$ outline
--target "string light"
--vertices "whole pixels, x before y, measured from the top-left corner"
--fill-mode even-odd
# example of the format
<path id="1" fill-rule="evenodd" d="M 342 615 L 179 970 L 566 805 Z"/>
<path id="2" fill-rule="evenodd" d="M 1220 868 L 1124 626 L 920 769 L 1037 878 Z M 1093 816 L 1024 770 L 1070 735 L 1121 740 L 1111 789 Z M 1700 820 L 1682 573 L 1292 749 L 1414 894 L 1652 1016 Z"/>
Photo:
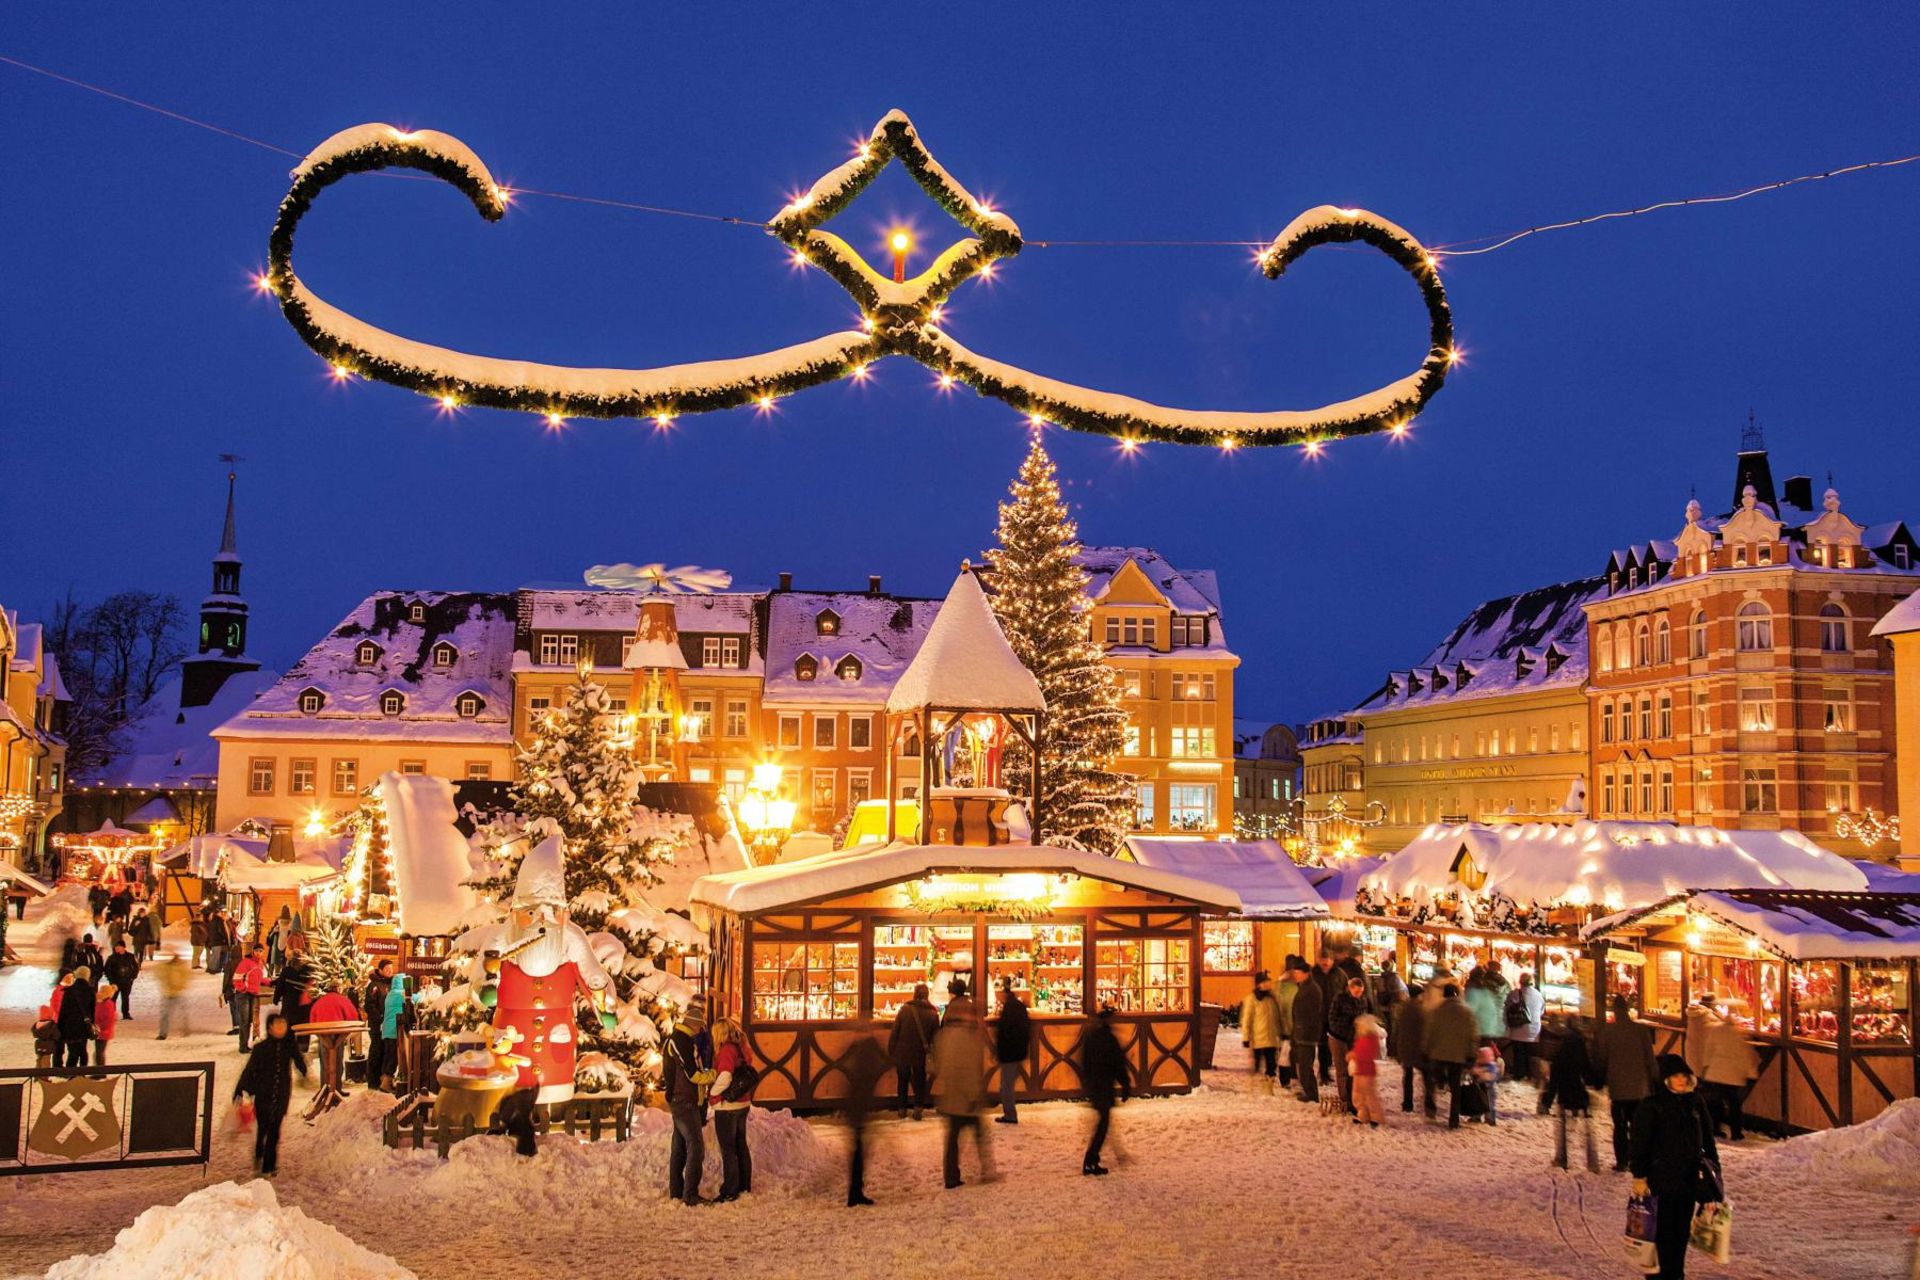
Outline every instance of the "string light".
<path id="1" fill-rule="evenodd" d="M 670 428 L 675 416 L 665 411 L 654 415 L 653 419 L 656 429 L 663 430 Z"/>
<path id="2" fill-rule="evenodd" d="M 1316 439 L 1310 439 L 1305 442 L 1304 447 L 1306 454 L 1310 457 L 1318 457 L 1322 450 L 1322 444 L 1320 440 Z"/>
<path id="3" fill-rule="evenodd" d="M 332 364 L 331 369 L 331 376 L 337 382 L 347 381 L 351 376 L 351 372 L 344 364 Z"/>
<path id="4" fill-rule="evenodd" d="M 756 408 L 759 412 L 766 413 L 771 411 L 774 403 L 774 398 L 771 394 L 763 393 L 755 399 Z"/>
<path id="5" fill-rule="evenodd" d="M 440 409 L 444 412 L 454 412 L 459 406 L 458 400 L 452 394 L 443 394 L 437 398 Z"/>
<path id="6" fill-rule="evenodd" d="M 855 381 L 865 381 L 868 376 L 868 364 L 856 364 L 851 371 L 851 375 Z"/>
<path id="7" fill-rule="evenodd" d="M 545 416 L 546 425 L 551 429 L 558 429 L 565 426 L 567 420 L 557 412 L 548 412 Z"/>
<path id="8" fill-rule="evenodd" d="M 949 390 L 953 387 L 955 380 L 952 374 L 943 372 L 937 376 L 937 385 L 942 391 Z"/>
<path id="9" fill-rule="evenodd" d="M 265 294 L 273 293 L 273 286 L 270 278 L 265 272 L 255 274 L 253 280 L 254 286 L 258 292 Z"/>
<path id="10" fill-rule="evenodd" d="M 1121 437 L 1118 442 L 1118 446 L 1123 453 L 1131 455 L 1137 452 L 1139 448 L 1139 441 L 1131 437 Z"/>
<path id="11" fill-rule="evenodd" d="M 1239 442 L 1237 438 L 1230 436 L 1222 438 L 1219 444 L 1219 448 L 1226 453 L 1230 453 L 1236 450 L 1239 446 Z"/>

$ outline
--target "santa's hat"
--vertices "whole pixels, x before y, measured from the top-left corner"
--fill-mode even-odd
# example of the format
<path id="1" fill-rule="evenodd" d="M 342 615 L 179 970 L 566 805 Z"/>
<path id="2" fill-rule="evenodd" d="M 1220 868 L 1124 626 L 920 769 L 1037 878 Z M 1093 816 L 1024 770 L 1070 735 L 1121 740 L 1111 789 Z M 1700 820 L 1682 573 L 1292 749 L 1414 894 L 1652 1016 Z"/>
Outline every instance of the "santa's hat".
<path id="1" fill-rule="evenodd" d="M 516 907 L 537 906 L 564 907 L 566 900 L 564 862 L 560 837 L 550 836 L 534 847 L 523 859 L 516 880 L 512 905 Z"/>

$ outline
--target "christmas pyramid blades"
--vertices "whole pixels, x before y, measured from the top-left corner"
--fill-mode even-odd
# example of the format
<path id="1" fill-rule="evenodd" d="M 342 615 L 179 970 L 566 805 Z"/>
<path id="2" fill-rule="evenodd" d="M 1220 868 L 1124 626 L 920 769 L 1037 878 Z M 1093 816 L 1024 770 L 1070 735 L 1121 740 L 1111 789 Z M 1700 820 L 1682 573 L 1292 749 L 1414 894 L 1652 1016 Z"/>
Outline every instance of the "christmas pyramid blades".
<path id="1" fill-rule="evenodd" d="M 1220 445 L 1299 444 L 1404 427 L 1440 389 L 1455 359 L 1450 310 L 1433 255 L 1405 230 L 1365 210 L 1319 206 L 1300 215 L 1258 256 L 1259 267 L 1270 280 L 1318 244 L 1360 242 L 1379 249 L 1408 271 L 1420 288 L 1429 318 L 1430 350 L 1414 373 L 1355 398 L 1311 410 L 1254 412 L 1179 409 L 1062 382 L 974 353 L 936 325 L 940 302 L 962 283 L 1022 248 L 1021 232 L 1012 219 L 973 196 L 934 159 L 903 112 L 883 116 L 855 157 L 827 173 L 774 217 L 767 228 L 801 260 L 819 267 L 846 288 L 863 312 L 863 330 L 837 333 L 757 355 L 648 369 L 596 369 L 548 365 L 450 351 L 383 331 L 322 300 L 294 272 L 291 260 L 295 228 L 322 190 L 350 174 L 393 168 L 422 170 L 459 188 L 489 222 L 505 216 L 510 200 L 475 153 L 450 135 L 370 123 L 345 130 L 320 145 L 298 165 L 272 231 L 265 283 L 304 342 L 340 370 L 436 397 L 446 406 L 473 405 L 564 417 L 673 417 L 756 404 L 764 408 L 781 396 L 862 372 L 876 358 L 901 354 L 1039 420 L 1122 439 Z M 969 235 L 948 246 L 917 276 L 905 277 L 903 248 L 893 278 L 877 271 L 844 239 L 822 228 L 895 159 Z"/>

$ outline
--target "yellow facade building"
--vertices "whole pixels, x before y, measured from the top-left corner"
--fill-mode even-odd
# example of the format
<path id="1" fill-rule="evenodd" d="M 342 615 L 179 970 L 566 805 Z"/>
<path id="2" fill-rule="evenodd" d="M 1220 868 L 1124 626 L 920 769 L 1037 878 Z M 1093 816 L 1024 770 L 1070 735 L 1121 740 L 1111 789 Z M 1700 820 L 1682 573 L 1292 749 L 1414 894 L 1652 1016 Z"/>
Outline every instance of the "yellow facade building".
<path id="1" fill-rule="evenodd" d="M 41 625 L 21 622 L 14 611 L 0 607 L 0 861 L 17 866 L 44 853 L 43 842 L 48 826 L 61 813 L 66 747 L 58 732 L 58 704 L 68 700 L 56 659 L 47 647 Z"/>
<path id="2" fill-rule="evenodd" d="M 1895 806 L 1909 814 L 1920 813 L 1920 594 L 1912 595 L 1888 612 L 1873 628 L 1872 636 L 1886 639 L 1891 645 L 1893 666 L 1896 785 Z M 1920 818 L 1901 825 L 1899 845 L 1899 864 L 1903 870 L 1920 873 Z"/>

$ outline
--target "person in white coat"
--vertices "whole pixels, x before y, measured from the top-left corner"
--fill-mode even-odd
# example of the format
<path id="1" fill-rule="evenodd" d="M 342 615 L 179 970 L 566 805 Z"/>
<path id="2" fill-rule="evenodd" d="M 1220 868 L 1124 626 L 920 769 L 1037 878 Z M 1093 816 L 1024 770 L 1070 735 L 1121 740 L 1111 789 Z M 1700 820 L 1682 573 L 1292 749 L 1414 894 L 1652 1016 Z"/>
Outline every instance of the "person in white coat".
<path id="1" fill-rule="evenodd" d="M 1510 1056 L 1509 1079 L 1524 1080 L 1531 1078 L 1534 1047 L 1539 1039 L 1544 1011 L 1544 997 L 1535 984 L 1533 974 L 1524 972 L 1519 976 L 1519 984 L 1509 992 L 1503 1007 L 1503 1017 Z"/>
<path id="2" fill-rule="evenodd" d="M 1739 1142 L 1744 1137 L 1743 1104 L 1745 1092 L 1759 1072 L 1759 1059 L 1742 1026 L 1715 1009 L 1706 1025 L 1705 1048 L 1701 1070 L 1702 1090 L 1715 1123 L 1716 1137 L 1724 1124 L 1730 1141 Z"/>

